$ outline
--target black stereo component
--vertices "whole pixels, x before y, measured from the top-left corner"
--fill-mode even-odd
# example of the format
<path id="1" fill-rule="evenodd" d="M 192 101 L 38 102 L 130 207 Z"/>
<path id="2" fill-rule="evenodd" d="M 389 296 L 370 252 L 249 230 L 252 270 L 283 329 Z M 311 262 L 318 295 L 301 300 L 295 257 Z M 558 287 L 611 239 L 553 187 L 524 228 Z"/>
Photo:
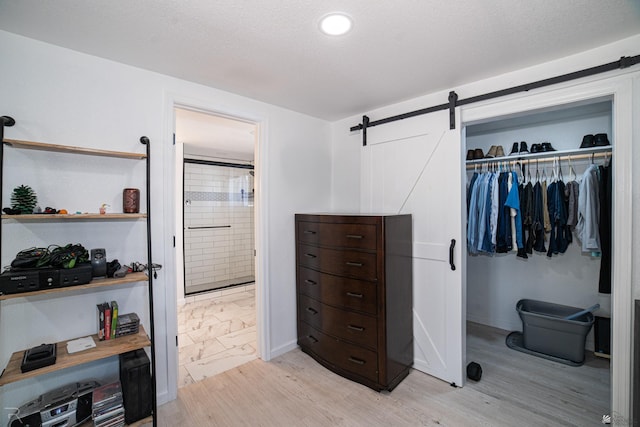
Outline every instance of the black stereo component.
<path id="1" fill-rule="evenodd" d="M 16 412 L 10 416 L 8 427 L 32 427 L 77 426 L 91 419 L 92 403 L 92 394 L 94 389 L 100 385 L 95 381 L 87 381 L 80 383 L 73 383 L 53 390 L 42 395 L 35 399 L 20 406 Z"/>
<path id="2" fill-rule="evenodd" d="M 91 263 L 81 263 L 70 269 L 58 269 L 52 268 L 30 269 L 6 271 L 0 274 L 0 295 L 21 293 L 46 289 L 79 285 L 89 283 L 92 279 L 92 273 L 93 269 Z"/>
<path id="3" fill-rule="evenodd" d="M 104 248 L 99 248 L 95 249 L 91 249 L 91 264 L 93 268 L 93 277 L 103 277 L 107 275 L 107 269 L 106 252 Z"/>
<path id="4" fill-rule="evenodd" d="M 39 271 L 35 270 L 26 270 L 24 271 L 6 271 L 0 274 L 0 294 L 11 294 L 35 291 L 40 289 Z"/>
<path id="5" fill-rule="evenodd" d="M 93 270 L 91 263 L 84 263 L 76 265 L 74 268 L 68 269 L 59 269 L 59 279 L 60 287 L 64 287 L 80 285 L 89 283 L 92 280 Z"/>
<path id="6" fill-rule="evenodd" d="M 152 395 L 150 369 L 150 361 L 144 350 L 140 349 L 121 354 L 119 357 L 120 367 L 120 380 L 122 388 L 123 400 L 125 411 L 125 423 L 129 424 L 151 415 L 152 409 Z"/>
<path id="7" fill-rule="evenodd" d="M 34 347 L 25 351 L 21 365 L 21 370 L 23 373 L 51 365 L 55 364 L 57 356 L 57 344 L 42 344 L 42 345 Z"/>

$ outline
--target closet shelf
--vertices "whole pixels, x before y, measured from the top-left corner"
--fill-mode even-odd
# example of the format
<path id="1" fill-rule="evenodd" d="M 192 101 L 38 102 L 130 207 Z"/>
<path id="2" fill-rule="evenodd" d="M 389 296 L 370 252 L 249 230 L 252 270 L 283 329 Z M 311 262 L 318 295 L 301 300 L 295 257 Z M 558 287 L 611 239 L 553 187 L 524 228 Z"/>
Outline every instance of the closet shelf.
<path id="1" fill-rule="evenodd" d="M 30 371 L 22 373 L 20 368 L 22 361 L 24 350 L 13 353 L 9 361 L 7 366 L 0 377 L 0 386 L 71 367 L 117 355 L 150 346 L 151 342 L 142 325 L 139 325 L 139 333 L 108 340 L 100 341 L 97 335 L 91 335 L 97 347 L 71 354 L 67 353 L 66 343 L 69 339 L 57 343 L 57 356 L 55 364 Z"/>
<path id="2" fill-rule="evenodd" d="M 72 153 L 79 154 L 96 156 L 120 158 L 136 159 L 141 160 L 147 158 L 147 154 L 96 149 L 80 147 L 60 145 L 30 141 L 9 139 L 4 139 L 3 143 L 16 148 L 36 150 L 52 152 Z"/>
<path id="3" fill-rule="evenodd" d="M 553 161 L 554 158 L 560 157 L 560 160 L 576 160 L 581 159 L 600 158 L 611 154 L 612 146 L 603 146 L 601 147 L 588 148 L 572 150 L 562 150 L 521 155 L 506 156 L 494 158 L 488 158 L 466 161 L 467 169 L 472 168 L 476 165 L 487 163 L 510 162 L 536 160 L 543 162 L 548 162 Z"/>
<path id="4" fill-rule="evenodd" d="M 142 272 L 128 273 L 124 278 L 110 278 L 94 279 L 88 284 L 64 287 L 40 290 L 28 292 L 4 295 L 0 294 L 0 301 L 16 298 L 20 298 L 46 294 L 66 292 L 78 290 L 98 288 L 129 283 L 144 282 L 148 282 L 148 276 Z"/>

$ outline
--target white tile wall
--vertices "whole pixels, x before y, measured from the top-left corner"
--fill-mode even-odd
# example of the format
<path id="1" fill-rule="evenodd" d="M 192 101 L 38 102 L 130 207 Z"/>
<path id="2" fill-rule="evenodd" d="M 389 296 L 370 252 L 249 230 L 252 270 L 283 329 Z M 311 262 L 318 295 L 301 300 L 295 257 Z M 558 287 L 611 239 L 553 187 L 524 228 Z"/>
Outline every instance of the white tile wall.
<path id="1" fill-rule="evenodd" d="M 188 293 L 190 287 L 204 284 L 231 280 L 235 278 L 254 276 L 254 218 L 253 197 L 247 197 L 253 191 L 253 177 L 244 169 L 186 163 L 184 185 L 185 199 L 190 201 L 189 205 L 185 205 L 184 217 L 185 227 L 184 249 L 185 257 L 185 281 Z M 230 228 L 188 230 L 188 227 L 221 226 L 230 225 Z"/>

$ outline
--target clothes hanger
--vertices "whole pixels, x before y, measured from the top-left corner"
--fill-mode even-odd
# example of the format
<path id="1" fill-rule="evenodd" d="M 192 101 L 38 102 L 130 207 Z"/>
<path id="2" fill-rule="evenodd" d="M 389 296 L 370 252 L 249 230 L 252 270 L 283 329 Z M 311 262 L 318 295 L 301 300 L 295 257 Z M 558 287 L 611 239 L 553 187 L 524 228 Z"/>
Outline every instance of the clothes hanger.
<path id="1" fill-rule="evenodd" d="M 571 163 L 571 156 L 568 156 L 569 175 L 570 182 L 571 181 L 576 181 L 577 176 L 574 169 L 572 164 Z"/>
<path id="2" fill-rule="evenodd" d="M 564 182 L 563 174 L 561 166 L 561 160 L 559 156 L 558 159 L 559 180 Z"/>
<path id="3" fill-rule="evenodd" d="M 537 158 L 536 161 L 536 183 L 539 183 L 540 181 L 539 164 L 539 162 Z"/>

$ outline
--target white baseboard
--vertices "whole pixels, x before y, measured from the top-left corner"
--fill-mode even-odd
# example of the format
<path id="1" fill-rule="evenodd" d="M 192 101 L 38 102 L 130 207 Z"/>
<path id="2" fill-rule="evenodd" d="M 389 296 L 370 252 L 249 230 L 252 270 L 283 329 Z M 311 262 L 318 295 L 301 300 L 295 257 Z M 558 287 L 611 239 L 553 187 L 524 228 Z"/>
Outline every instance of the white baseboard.
<path id="1" fill-rule="evenodd" d="M 289 342 L 281 346 L 271 350 L 268 361 L 269 360 L 270 360 L 286 353 L 297 348 L 298 347 L 297 343 L 297 339 Z"/>

